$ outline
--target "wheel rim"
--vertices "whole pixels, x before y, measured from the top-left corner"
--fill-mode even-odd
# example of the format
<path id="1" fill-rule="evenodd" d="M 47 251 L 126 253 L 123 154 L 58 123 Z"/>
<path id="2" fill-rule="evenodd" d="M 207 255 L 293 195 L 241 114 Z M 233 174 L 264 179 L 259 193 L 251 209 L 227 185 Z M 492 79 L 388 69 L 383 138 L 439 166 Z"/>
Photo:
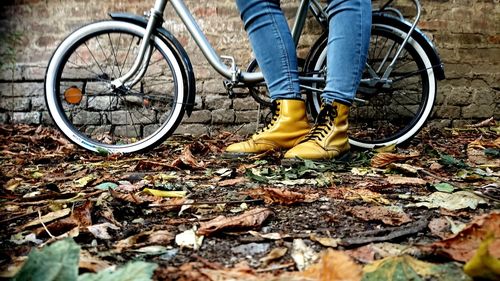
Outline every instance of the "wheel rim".
<path id="1" fill-rule="evenodd" d="M 49 110 L 61 129 L 71 140 L 88 149 L 96 151 L 100 148 L 113 152 L 132 152 L 145 149 L 162 139 L 165 134 L 177 125 L 176 118 L 182 114 L 179 100 L 183 101 L 182 80 L 179 67 L 175 62 L 173 55 L 162 41 L 156 38 L 150 62 L 142 79 L 132 89 L 122 89 L 110 90 L 110 82 L 124 74 L 130 67 L 134 60 L 141 41 L 143 29 L 133 25 L 124 23 L 108 22 L 108 25 L 96 24 L 97 28 L 87 27 L 88 31 L 70 44 L 58 60 L 65 63 L 52 70 L 56 74 L 52 82 L 53 96 L 47 95 Z M 67 91 L 74 88 L 79 89 L 82 95 L 81 100 L 68 98 Z M 47 90 L 51 89 L 50 80 L 46 86 Z M 114 29 L 108 26 L 114 24 Z"/>
<path id="2" fill-rule="evenodd" d="M 398 79 L 419 69 L 425 69 L 417 75 L 413 75 L 409 78 L 398 80 L 387 90 L 364 87 L 362 82 L 355 97 L 370 101 L 371 109 L 365 105 L 355 102 L 352 107 L 349 120 L 350 128 L 350 141 L 354 146 L 369 148 L 404 142 L 416 134 L 423 125 L 431 111 L 435 95 L 435 80 L 430 78 L 433 69 L 429 69 L 430 63 L 425 52 L 414 40 L 410 39 L 395 67 L 389 78 Z M 382 69 L 377 72 L 381 77 L 384 70 L 391 60 L 389 58 L 384 67 L 378 67 L 383 60 L 379 57 L 385 54 L 384 49 L 390 44 L 379 40 L 381 36 L 399 44 L 406 34 L 401 31 L 397 32 L 388 32 L 392 28 L 385 26 L 383 30 L 379 27 L 372 30 L 368 62 L 375 70 Z M 326 62 L 326 47 L 322 52 L 318 55 L 313 66 L 316 71 L 323 69 Z M 318 110 L 321 101 L 319 93 L 313 93 L 311 100 L 313 106 Z M 398 44 L 390 54 L 394 55 L 399 45 Z M 325 86 L 316 84 L 315 88 L 322 88 Z M 366 71 L 362 78 L 369 78 Z M 418 86 L 410 87 L 410 82 Z M 426 61 L 419 58 L 423 57 Z"/>

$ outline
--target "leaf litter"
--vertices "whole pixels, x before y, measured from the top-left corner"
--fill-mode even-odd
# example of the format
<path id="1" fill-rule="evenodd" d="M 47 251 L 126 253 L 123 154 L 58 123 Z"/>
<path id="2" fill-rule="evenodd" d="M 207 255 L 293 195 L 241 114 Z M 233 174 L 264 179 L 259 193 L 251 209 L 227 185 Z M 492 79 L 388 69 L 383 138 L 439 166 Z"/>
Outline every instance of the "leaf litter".
<path id="1" fill-rule="evenodd" d="M 352 163 L 299 162 L 282 166 L 275 154 L 263 155 L 253 159 L 227 160 L 219 156 L 228 143 L 243 138 L 223 132 L 213 137 L 189 138 L 172 138 L 155 150 L 139 155 L 92 154 L 78 149 L 53 129 L 23 125 L 0 125 L 1 159 L 0 220 L 6 229 L 1 234 L 0 276 L 23 278 L 46 268 L 39 261 L 58 271 L 46 272 L 58 278 L 69 276 L 67 280 L 129 280 L 130 276 L 135 280 L 358 280 L 397 280 L 401 277 L 442 280 L 469 280 L 467 275 L 495 280 L 499 264 L 498 223 L 499 192 L 498 141 L 496 123 L 490 120 L 479 127 L 448 131 L 425 131 L 407 148 L 391 147 L 370 151 L 355 151 Z M 147 262 L 129 262 L 139 259 Z"/>

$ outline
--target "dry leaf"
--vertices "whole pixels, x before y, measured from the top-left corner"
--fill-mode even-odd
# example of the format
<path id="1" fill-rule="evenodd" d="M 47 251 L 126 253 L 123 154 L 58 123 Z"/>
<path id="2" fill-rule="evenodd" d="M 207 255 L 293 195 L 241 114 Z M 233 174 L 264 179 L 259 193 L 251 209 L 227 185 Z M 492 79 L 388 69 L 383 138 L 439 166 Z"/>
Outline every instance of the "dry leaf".
<path id="1" fill-rule="evenodd" d="M 326 237 L 320 237 L 315 234 L 311 234 L 310 237 L 311 241 L 313 241 L 317 242 L 322 245 L 326 247 L 330 247 L 335 248 L 337 247 L 340 240 L 341 239 L 336 238 Z"/>
<path id="2" fill-rule="evenodd" d="M 25 229 L 32 226 L 36 226 L 41 224 L 43 223 L 47 223 L 66 216 L 70 214 L 71 210 L 70 208 L 65 208 L 67 209 L 64 209 L 52 212 L 45 215 L 40 218 L 37 218 L 27 223 L 20 227 L 21 230 Z"/>
<path id="3" fill-rule="evenodd" d="M 244 177 L 238 177 L 238 178 L 223 180 L 217 183 L 218 186 L 223 187 L 230 186 L 234 186 L 248 182 L 248 179 Z"/>
<path id="4" fill-rule="evenodd" d="M 220 216 L 210 221 L 204 223 L 200 223 L 200 228 L 197 232 L 198 235 L 203 235 L 208 236 L 214 233 L 224 230 L 229 229 L 233 229 L 252 228 L 260 226 L 273 212 L 266 208 L 258 208 L 247 211 L 240 215 L 232 217 L 227 218 L 223 216 Z"/>
<path id="5" fill-rule="evenodd" d="M 70 216 L 53 222 L 49 224 L 44 227 L 40 227 L 33 232 L 38 236 L 44 233 L 48 230 L 50 234 L 56 236 L 60 235 L 61 236 L 75 228 L 91 226 L 92 224 L 91 210 L 93 205 L 91 201 L 86 201 L 84 204 L 74 209 Z"/>
<path id="6" fill-rule="evenodd" d="M 322 253 L 320 260 L 318 263 L 308 268 L 302 273 L 297 274 L 299 275 L 313 280 L 324 281 L 360 281 L 362 277 L 362 267 L 359 265 L 343 252 L 329 249 Z"/>
<path id="7" fill-rule="evenodd" d="M 417 157 L 420 155 L 418 152 L 414 152 L 408 155 L 391 153 L 383 152 L 379 153 L 377 153 L 371 160 L 371 166 L 377 168 L 381 168 L 391 163 L 399 161 Z"/>
<path id="8" fill-rule="evenodd" d="M 489 249 L 492 256 L 496 258 L 500 258 L 500 212 L 494 212 L 476 217 L 467 227 L 457 234 L 447 239 L 428 245 L 422 247 L 423 250 L 429 250 L 439 254 L 443 254 L 457 261 L 466 262 L 472 258 L 482 241 L 486 239 L 488 233 L 493 233 L 495 238 L 491 244 Z"/>
<path id="9" fill-rule="evenodd" d="M 191 148 L 192 148 L 194 144 L 190 144 L 190 145 L 185 146 L 183 150 L 181 155 L 175 160 L 172 162 L 171 166 L 179 168 L 186 167 L 193 169 L 197 169 L 204 168 L 205 164 L 202 162 L 198 162 L 191 152 Z"/>
<path id="10" fill-rule="evenodd" d="M 385 224 L 389 225 L 398 226 L 412 221 L 412 219 L 405 213 L 401 210 L 397 210 L 382 206 L 365 207 L 363 206 L 355 206 L 350 209 L 349 212 L 356 217 L 365 221 L 381 221 Z"/>
<path id="11" fill-rule="evenodd" d="M 177 198 L 181 198 L 186 196 L 187 192 L 185 191 L 168 191 L 146 188 L 142 191 L 145 193 L 151 194 L 151 195 L 159 197 L 164 197 L 173 198 L 171 197 Z"/>
<path id="12" fill-rule="evenodd" d="M 406 254 L 417 256 L 421 254 L 420 250 L 414 246 L 384 242 L 380 243 L 370 244 L 351 250 L 346 251 L 347 254 L 357 260 L 363 263 L 371 263 L 377 259 L 398 256 Z"/>
<path id="13" fill-rule="evenodd" d="M 425 185 L 427 182 L 424 180 L 419 178 L 409 177 L 395 176 L 391 175 L 387 177 L 388 184 L 389 183 L 393 185 L 410 185 L 414 186 Z"/>
<path id="14" fill-rule="evenodd" d="M 384 204 L 389 205 L 391 202 L 383 197 L 380 193 L 374 192 L 368 189 L 356 189 L 340 187 L 332 188 L 327 189 L 327 195 L 331 198 L 335 199 L 354 200 L 361 199 L 366 202 L 371 202 Z"/>
<path id="15" fill-rule="evenodd" d="M 123 193 L 110 189 L 109 191 L 113 198 L 123 201 L 139 205 L 146 203 L 157 202 L 161 201 L 162 199 L 155 196 L 147 195 L 143 195 L 131 193 Z"/>
<path id="16" fill-rule="evenodd" d="M 145 232 L 134 235 L 122 240 L 118 241 L 115 245 L 115 249 L 119 252 L 132 248 L 138 248 L 154 244 L 155 245 L 169 245 L 173 241 L 175 237 L 170 231 L 164 230 L 155 231 L 151 230 Z"/>
<path id="17" fill-rule="evenodd" d="M 254 231 L 248 231 L 248 233 L 256 237 L 263 239 L 275 240 L 279 240 L 290 237 L 290 235 L 277 233 L 261 233 Z"/>
<path id="18" fill-rule="evenodd" d="M 446 218 L 442 217 L 437 217 L 439 218 L 435 218 L 430 221 L 428 227 L 433 235 L 442 238 L 440 239 L 444 239 L 446 238 L 452 234 L 450 229 L 451 227 L 450 223 Z"/>
<path id="19" fill-rule="evenodd" d="M 269 254 L 264 257 L 260 259 L 261 265 L 265 267 L 269 265 L 272 262 L 282 258 L 287 252 L 288 250 L 288 248 L 284 247 L 279 247 L 281 248 L 276 248 L 272 250 L 271 251 Z"/>
<path id="20" fill-rule="evenodd" d="M 263 199 L 266 204 L 272 204 L 274 203 L 282 205 L 290 205 L 303 202 L 313 202 L 319 198 L 319 196 L 317 193 L 311 194 L 295 192 L 291 191 L 287 189 L 271 188 L 256 188 L 243 193 L 255 199 Z"/>
<path id="21" fill-rule="evenodd" d="M 108 229 L 119 230 L 120 228 L 115 225 L 111 223 L 101 223 L 103 224 L 98 224 L 89 226 L 88 225 L 87 230 L 94 235 L 94 237 L 101 239 L 106 240 L 112 239 L 112 236 L 108 233 Z"/>

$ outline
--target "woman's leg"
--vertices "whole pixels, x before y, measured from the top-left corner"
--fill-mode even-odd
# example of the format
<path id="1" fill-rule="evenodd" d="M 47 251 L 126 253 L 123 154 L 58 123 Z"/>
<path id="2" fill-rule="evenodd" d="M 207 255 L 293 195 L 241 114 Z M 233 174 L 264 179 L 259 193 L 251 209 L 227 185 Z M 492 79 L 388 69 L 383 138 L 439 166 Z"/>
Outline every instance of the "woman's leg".
<path id="1" fill-rule="evenodd" d="M 327 55 L 327 79 L 322 99 L 329 104 L 335 101 L 349 105 L 352 103 L 365 65 L 370 36 L 371 24 L 371 0 L 329 0 L 327 10 L 329 21 L 329 31 Z"/>
<path id="2" fill-rule="evenodd" d="M 286 19 L 281 9 L 279 0 L 237 0 L 237 5 L 255 55 L 260 68 L 264 75 L 272 100 L 281 99 L 294 99 L 301 98 L 300 94 L 296 48 Z"/>
<path id="3" fill-rule="evenodd" d="M 248 154 L 262 153 L 272 150 L 278 150 L 289 149 L 297 144 L 308 132 L 310 128 L 307 119 L 305 102 L 301 100 L 299 84 L 297 60 L 295 46 L 286 20 L 280 8 L 279 0 L 237 0 L 237 4 L 255 54 L 258 64 L 264 75 L 273 103 L 273 116 L 271 122 L 247 141 L 233 144 L 225 148 L 228 156 L 240 156 Z"/>
<path id="4" fill-rule="evenodd" d="M 302 142 L 287 152 L 284 158 L 296 158 L 318 160 L 329 160 L 340 157 L 347 153 L 350 149 L 348 137 L 348 122 L 349 108 L 354 98 L 365 64 L 369 44 L 371 23 L 371 0 L 329 0 L 327 9 L 329 20 L 329 33 L 327 51 L 327 73 L 326 86 L 322 95 L 323 103 L 314 126 Z"/>

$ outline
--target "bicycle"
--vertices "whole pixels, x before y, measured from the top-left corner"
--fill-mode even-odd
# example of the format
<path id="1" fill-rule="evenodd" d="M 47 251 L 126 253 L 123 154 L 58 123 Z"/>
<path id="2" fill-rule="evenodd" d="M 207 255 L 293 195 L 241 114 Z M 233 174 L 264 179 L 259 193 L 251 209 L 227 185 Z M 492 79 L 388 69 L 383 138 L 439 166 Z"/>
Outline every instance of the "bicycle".
<path id="1" fill-rule="evenodd" d="M 56 125 L 71 141 L 84 148 L 96 152 L 104 150 L 108 153 L 127 153 L 143 151 L 154 147 L 172 135 L 186 112 L 189 116 L 193 109 L 195 97 L 195 84 L 193 68 L 186 52 L 174 36 L 162 27 L 164 10 L 169 2 L 212 67 L 225 78 L 224 85 L 231 98 L 234 94 L 233 89 L 237 87 L 248 87 L 251 95 L 262 105 L 268 105 L 269 101 L 263 98 L 263 78 L 254 60 L 244 72 L 238 68 L 232 56 L 218 56 L 182 0 L 155 0 L 155 4 L 147 18 L 124 13 L 110 13 L 111 19 L 89 24 L 75 31 L 62 41 L 50 59 L 45 78 L 45 97 L 48 109 Z M 353 145 L 366 148 L 406 142 L 418 133 L 431 113 L 437 89 L 436 81 L 444 78 L 443 65 L 432 43 L 416 26 L 420 17 L 421 6 L 418 0 L 413 0 L 417 11 L 414 23 L 406 21 L 400 11 L 390 6 L 393 0 L 389 0 L 381 8 L 373 11 L 372 34 L 368 61 L 350 116 L 350 141 Z M 300 79 L 312 115 L 316 117 L 320 106 L 320 95 L 324 82 L 326 55 L 326 32 L 315 42 L 303 63 Z M 326 31 L 326 13 L 318 0 L 300 0 L 291 33 L 297 45 L 309 11 Z"/>

